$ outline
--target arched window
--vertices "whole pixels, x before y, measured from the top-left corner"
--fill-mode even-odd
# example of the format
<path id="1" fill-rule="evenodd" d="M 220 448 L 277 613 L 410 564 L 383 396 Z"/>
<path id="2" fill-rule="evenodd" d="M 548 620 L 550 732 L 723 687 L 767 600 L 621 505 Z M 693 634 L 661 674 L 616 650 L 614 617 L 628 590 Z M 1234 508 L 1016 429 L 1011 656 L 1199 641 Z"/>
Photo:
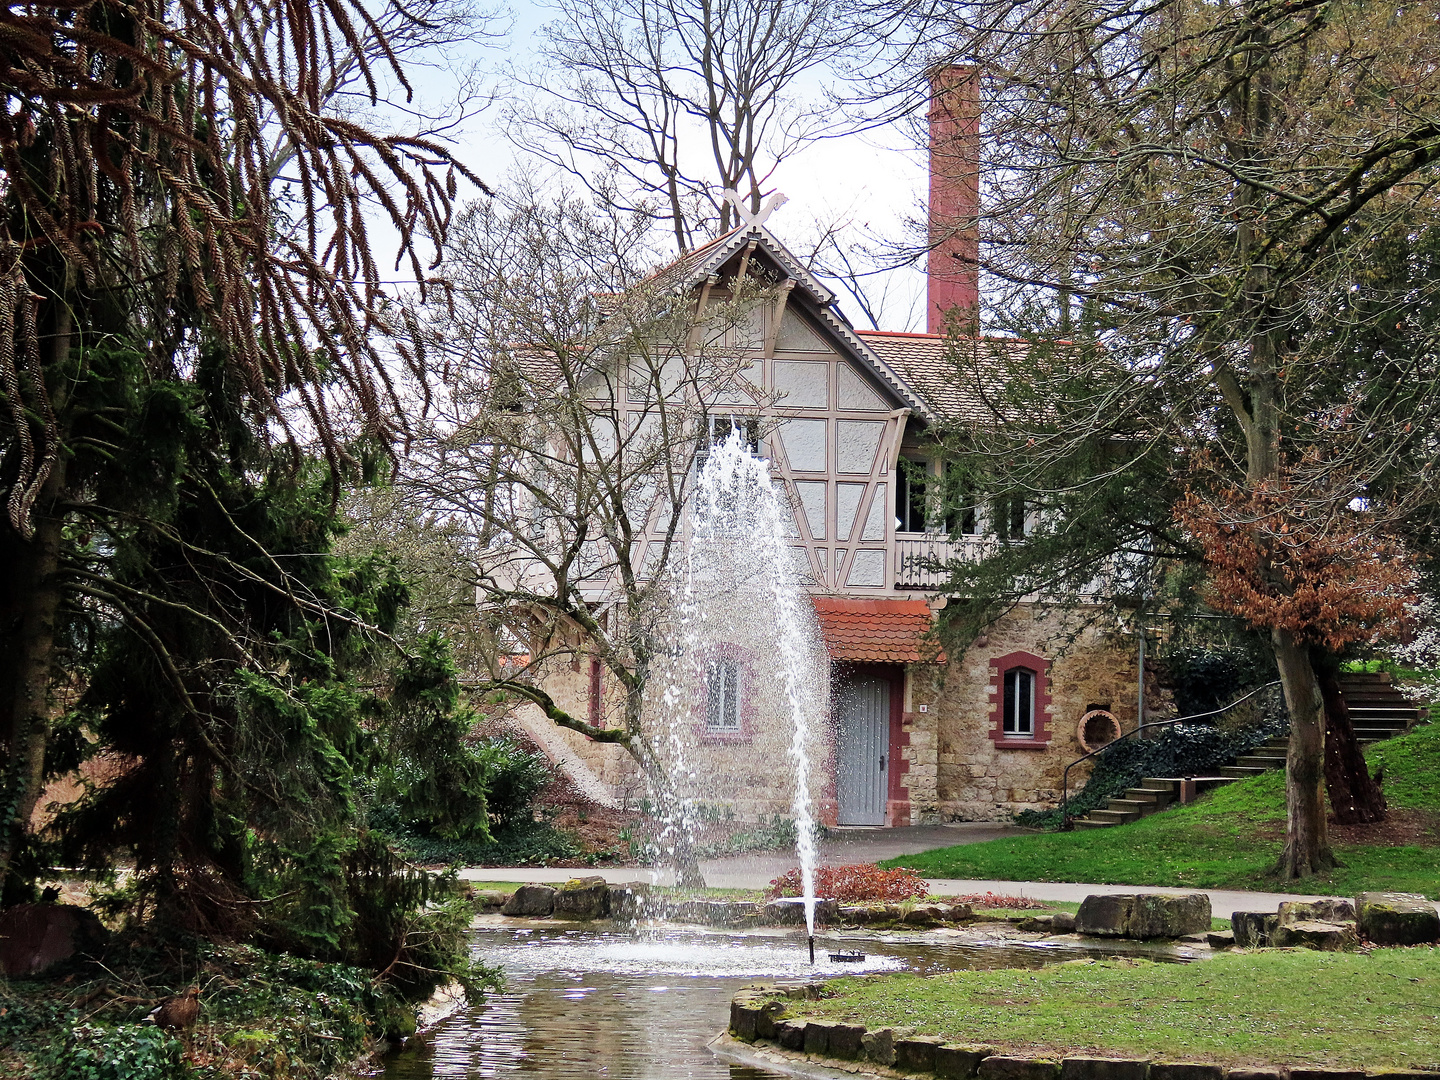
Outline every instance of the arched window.
<path id="1" fill-rule="evenodd" d="M 1007 738 L 1033 738 L 1035 733 L 1034 714 L 1036 673 L 1028 668 L 1016 667 L 1005 671 L 1002 725 L 1002 734 Z"/>
<path id="2" fill-rule="evenodd" d="M 988 734 L 998 747 L 1017 750 L 1042 750 L 1051 743 L 1051 701 L 1048 677 L 1050 662 L 1044 657 L 1024 650 L 989 659 L 990 677 L 990 719 Z"/>

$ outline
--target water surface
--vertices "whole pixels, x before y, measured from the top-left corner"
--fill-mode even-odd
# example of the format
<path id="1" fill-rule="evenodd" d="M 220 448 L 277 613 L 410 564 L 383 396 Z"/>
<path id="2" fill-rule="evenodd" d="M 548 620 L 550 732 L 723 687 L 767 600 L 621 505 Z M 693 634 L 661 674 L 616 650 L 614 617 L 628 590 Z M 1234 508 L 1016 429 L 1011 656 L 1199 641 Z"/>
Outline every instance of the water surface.
<path id="1" fill-rule="evenodd" d="M 705 1044 L 728 1024 L 730 998 L 738 988 L 751 982 L 902 969 L 924 973 L 1002 967 L 1037 967 L 1067 959 L 1113 954 L 1117 947 L 1088 948 L 1057 941 L 1015 942 L 998 933 L 990 940 L 969 930 L 965 936 L 940 934 L 844 935 L 817 938 L 817 965 L 811 968 L 803 935 L 793 931 L 731 932 L 664 926 L 653 932 L 616 929 L 575 930 L 547 925 L 533 928 L 483 927 L 474 931 L 474 956 L 506 971 L 507 991 L 454 1016 L 431 1032 L 426 1050 L 401 1053 L 387 1061 L 385 1080 L 460 1080 L 510 1076 L 554 1080 L 602 1077 L 623 1080 L 779 1080 L 778 1074 L 719 1062 Z M 829 962 L 827 953 L 841 948 L 866 952 L 863 965 Z"/>

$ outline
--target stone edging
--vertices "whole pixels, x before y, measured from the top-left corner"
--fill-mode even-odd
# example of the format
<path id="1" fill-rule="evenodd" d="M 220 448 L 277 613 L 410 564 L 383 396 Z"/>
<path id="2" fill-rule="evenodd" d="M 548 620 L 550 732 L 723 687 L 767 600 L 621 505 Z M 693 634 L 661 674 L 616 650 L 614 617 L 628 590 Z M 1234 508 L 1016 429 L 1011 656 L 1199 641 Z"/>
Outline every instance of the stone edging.
<path id="1" fill-rule="evenodd" d="M 947 1080 L 1372 1080 L 1437 1080 L 1438 1073 L 1422 1070 L 1350 1070 L 1315 1067 L 1261 1066 L 1228 1067 L 1212 1063 L 1102 1057 L 1086 1054 L 1067 1054 L 1062 1057 L 1019 1057 L 989 1045 L 950 1043 L 939 1037 L 917 1034 L 910 1028 L 868 1029 L 863 1025 L 789 1015 L 788 1002 L 819 999 L 821 982 L 765 984 L 743 988 L 732 997 L 730 1029 L 711 1046 L 740 1052 L 742 1044 L 761 1044 L 764 1058 L 793 1062 L 797 1076 L 835 1075 L 821 1070 L 890 1078 L 928 1075 Z M 775 1067 L 769 1060 L 756 1063 Z"/>

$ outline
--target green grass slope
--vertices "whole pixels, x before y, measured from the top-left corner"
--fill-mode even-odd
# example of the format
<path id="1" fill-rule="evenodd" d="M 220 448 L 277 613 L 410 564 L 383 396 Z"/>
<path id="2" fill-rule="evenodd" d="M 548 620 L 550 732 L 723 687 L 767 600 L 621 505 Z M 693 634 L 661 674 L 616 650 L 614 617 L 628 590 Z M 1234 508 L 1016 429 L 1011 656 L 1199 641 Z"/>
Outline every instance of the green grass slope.
<path id="1" fill-rule="evenodd" d="M 1440 897 L 1440 836 L 1432 830 L 1414 844 L 1336 843 L 1336 854 L 1345 865 L 1327 874 L 1289 883 L 1270 876 L 1284 840 L 1284 775 L 1278 770 L 1216 791 L 1187 806 L 1178 807 L 1115 829 L 1035 834 L 902 856 L 881 865 L 912 867 L 929 877 L 1245 889 L 1347 895 L 1367 889 L 1399 890 Z M 1408 735 L 1373 746 L 1367 756 L 1372 769 L 1383 769 L 1385 794 L 1392 809 L 1440 812 L 1440 725 L 1423 725 Z"/>

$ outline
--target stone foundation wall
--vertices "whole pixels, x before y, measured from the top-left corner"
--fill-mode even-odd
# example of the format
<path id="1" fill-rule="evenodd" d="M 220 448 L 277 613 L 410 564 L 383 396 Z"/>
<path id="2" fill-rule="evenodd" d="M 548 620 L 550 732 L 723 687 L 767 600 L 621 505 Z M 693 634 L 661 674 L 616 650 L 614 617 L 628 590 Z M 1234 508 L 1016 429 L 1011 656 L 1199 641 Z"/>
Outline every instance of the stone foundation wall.
<path id="1" fill-rule="evenodd" d="M 934 740 L 933 775 L 923 768 L 912 789 L 913 813 L 917 820 L 1007 820 L 1019 810 L 1052 808 L 1059 803 L 1063 767 L 1086 753 L 1076 732 L 1080 719 L 1091 706 L 1113 712 L 1125 732 L 1136 725 L 1136 655 L 1124 640 L 1112 641 L 1093 631 L 1083 631 L 1061 656 L 1057 644 L 1068 630 L 1059 616 L 1037 618 L 1032 606 L 1024 604 L 998 621 L 960 657 L 952 657 L 945 668 L 914 672 L 913 709 L 928 703 L 928 713 L 910 712 L 919 741 Z M 1034 654 L 1051 661 L 1044 675 L 1050 700 L 1042 718 L 1037 694 L 1036 735 L 1048 727 L 1049 740 L 1007 740 L 1010 745 L 998 747 L 995 735 L 998 723 L 997 672 L 990 661 L 1015 653 Z M 1088 763 L 1070 771 L 1071 792 L 1083 786 L 1091 767 Z"/>
<path id="2" fill-rule="evenodd" d="M 1086 753 L 1076 732 L 1081 717 L 1093 706 L 1112 712 L 1125 732 L 1136 724 L 1136 658 L 1131 638 L 1112 639 L 1086 629 L 1058 655 L 1069 630 L 1060 615 L 1037 616 L 1032 605 L 1022 605 L 998 621 L 967 650 L 944 665 L 911 665 L 905 674 L 900 741 L 891 750 L 899 784 L 892 785 L 888 816 L 891 826 L 958 820 L 1007 820 L 1019 810 L 1052 808 L 1059 803 L 1063 767 Z M 685 772 L 694 772 L 693 794 L 705 804 L 728 807 L 741 820 L 791 812 L 790 723 L 779 702 L 772 698 L 755 705 L 740 736 L 705 739 L 699 729 L 686 733 Z M 1032 654 L 1050 661 L 1043 675 L 1049 704 L 1037 713 L 1036 732 L 1050 737 L 996 745 L 998 672 L 991 661 L 1017 653 Z M 617 799 L 637 802 L 648 794 L 643 776 L 624 747 L 595 743 L 581 734 L 553 727 L 554 736 L 585 763 Z M 812 797 L 834 822 L 834 734 L 828 723 L 817 724 L 811 747 Z M 587 661 L 557 665 L 543 683 L 560 705 L 578 716 L 589 716 L 590 674 Z M 606 678 L 601 723 L 619 726 L 621 704 Z M 1165 715 L 1168 707 L 1155 686 L 1146 686 L 1151 717 Z M 1082 788 L 1092 766 L 1088 763 L 1071 770 L 1071 792 Z"/>

